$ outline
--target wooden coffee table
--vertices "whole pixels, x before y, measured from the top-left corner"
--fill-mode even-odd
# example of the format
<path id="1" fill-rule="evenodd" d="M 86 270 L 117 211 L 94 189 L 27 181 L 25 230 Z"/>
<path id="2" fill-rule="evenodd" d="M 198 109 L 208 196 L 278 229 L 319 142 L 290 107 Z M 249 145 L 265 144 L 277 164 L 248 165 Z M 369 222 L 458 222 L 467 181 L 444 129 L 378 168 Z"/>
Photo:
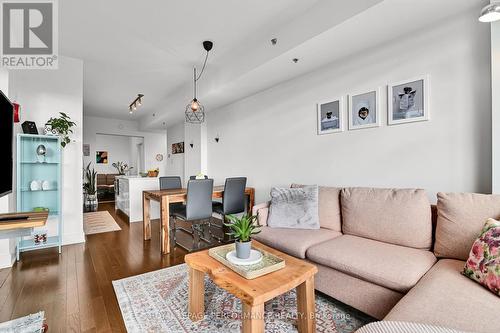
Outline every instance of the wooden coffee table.
<path id="1" fill-rule="evenodd" d="M 189 316 L 194 322 L 204 318 L 204 275 L 207 274 L 215 284 L 229 292 L 241 300 L 243 307 L 242 319 L 243 318 L 242 332 L 264 332 L 264 303 L 296 287 L 297 297 L 298 332 L 315 332 L 315 299 L 314 276 L 317 272 L 317 267 L 305 261 L 293 257 L 257 242 L 253 240 L 253 247 L 257 249 L 261 248 L 285 260 L 286 267 L 278 271 L 250 280 L 244 278 L 210 256 L 207 250 L 186 255 L 185 260 L 189 268 Z"/>

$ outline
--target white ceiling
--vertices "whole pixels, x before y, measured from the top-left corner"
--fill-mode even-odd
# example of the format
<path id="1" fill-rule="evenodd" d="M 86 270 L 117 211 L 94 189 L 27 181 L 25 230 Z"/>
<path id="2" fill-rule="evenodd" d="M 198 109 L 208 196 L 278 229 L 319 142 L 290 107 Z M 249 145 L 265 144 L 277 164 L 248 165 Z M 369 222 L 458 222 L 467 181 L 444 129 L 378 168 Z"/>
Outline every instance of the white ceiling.
<path id="1" fill-rule="evenodd" d="M 105 117 L 140 120 L 143 128 L 156 129 L 182 121 L 185 106 L 192 97 L 192 66 L 201 66 L 205 54 L 200 42 L 206 39 L 214 40 L 214 49 L 210 54 L 208 67 L 199 85 L 199 97 L 208 112 L 216 108 L 355 53 L 433 24 L 445 18 L 473 8 L 479 10 L 486 0 L 274 0 L 185 0 L 181 1 L 65 0 L 59 2 L 60 20 L 60 54 L 84 59 L 84 114 Z M 131 117 L 128 112 L 128 105 L 138 93 L 145 94 L 143 106 Z M 269 40 L 278 37 L 278 45 L 272 46 Z M 291 62 L 294 57 L 300 58 L 298 65 Z"/>

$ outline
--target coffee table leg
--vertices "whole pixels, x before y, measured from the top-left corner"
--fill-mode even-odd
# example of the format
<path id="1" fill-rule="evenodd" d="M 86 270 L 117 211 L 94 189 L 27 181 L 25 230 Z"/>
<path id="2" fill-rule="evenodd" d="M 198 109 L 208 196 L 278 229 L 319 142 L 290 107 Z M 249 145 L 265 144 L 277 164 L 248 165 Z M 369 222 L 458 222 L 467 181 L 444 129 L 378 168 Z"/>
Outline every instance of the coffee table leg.
<path id="1" fill-rule="evenodd" d="M 243 322 L 242 333 L 264 333 L 264 304 L 256 305 L 252 306 L 245 303 L 243 303 Z"/>
<path id="2" fill-rule="evenodd" d="M 314 277 L 311 277 L 304 282 L 296 288 L 297 295 L 298 323 L 298 331 L 301 333 L 309 333 L 316 332 L 315 311 L 315 300 Z"/>
<path id="3" fill-rule="evenodd" d="M 190 267 L 189 268 L 189 318 L 193 321 L 198 321 L 204 318 L 204 272 L 198 271 Z"/>

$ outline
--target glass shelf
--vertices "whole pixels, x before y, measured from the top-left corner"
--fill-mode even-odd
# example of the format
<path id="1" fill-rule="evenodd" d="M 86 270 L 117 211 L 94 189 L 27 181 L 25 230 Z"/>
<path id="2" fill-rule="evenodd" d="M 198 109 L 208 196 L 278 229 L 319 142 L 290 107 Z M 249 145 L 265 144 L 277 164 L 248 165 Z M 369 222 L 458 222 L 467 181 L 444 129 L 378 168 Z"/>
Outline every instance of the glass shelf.
<path id="1" fill-rule="evenodd" d="M 35 190 L 25 189 L 21 189 L 21 192 L 38 193 L 36 192 L 49 192 L 58 191 L 57 187 L 52 189 L 42 190 Z"/>
<path id="2" fill-rule="evenodd" d="M 21 164 L 26 164 L 43 165 L 56 165 L 60 163 L 56 162 L 44 162 L 28 161 L 22 161 Z"/>
<path id="3" fill-rule="evenodd" d="M 33 238 L 29 239 L 24 239 L 20 241 L 18 246 L 20 247 L 20 250 L 28 251 L 29 250 L 41 249 L 46 248 L 59 246 L 60 240 L 59 241 L 59 236 L 51 236 L 47 237 L 47 241 L 44 243 L 35 244 Z"/>

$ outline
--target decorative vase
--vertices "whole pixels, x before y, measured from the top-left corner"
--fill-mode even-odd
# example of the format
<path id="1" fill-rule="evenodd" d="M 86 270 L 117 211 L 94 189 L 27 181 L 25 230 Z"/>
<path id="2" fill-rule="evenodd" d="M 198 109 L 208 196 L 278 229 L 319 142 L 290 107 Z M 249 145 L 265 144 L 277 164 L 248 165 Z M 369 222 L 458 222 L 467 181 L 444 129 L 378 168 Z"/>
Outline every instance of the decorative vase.
<path id="1" fill-rule="evenodd" d="M 244 242 L 239 241 L 235 241 L 236 255 L 237 258 L 242 259 L 247 259 L 250 257 L 251 247 L 251 239 L 250 241 Z"/>
<path id="2" fill-rule="evenodd" d="M 45 163 L 45 159 L 47 151 L 46 147 L 42 144 L 40 144 L 37 148 L 36 152 L 37 154 L 37 159 L 39 163 Z"/>
<path id="3" fill-rule="evenodd" d="M 98 201 L 97 194 L 87 194 L 86 197 L 85 201 L 85 205 L 86 211 L 93 212 L 97 211 L 98 205 Z"/>

